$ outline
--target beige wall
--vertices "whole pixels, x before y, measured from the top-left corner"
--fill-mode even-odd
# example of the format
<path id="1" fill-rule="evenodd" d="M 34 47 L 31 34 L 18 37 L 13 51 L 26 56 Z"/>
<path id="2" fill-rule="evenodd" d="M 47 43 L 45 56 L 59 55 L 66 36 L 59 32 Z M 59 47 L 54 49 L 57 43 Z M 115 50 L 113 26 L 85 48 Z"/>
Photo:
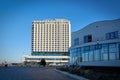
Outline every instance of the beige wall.
<path id="1" fill-rule="evenodd" d="M 70 40 L 71 42 L 70 37 L 71 39 L 70 34 L 71 36 L 70 32 L 71 34 L 70 27 L 70 22 L 68 20 L 62 19 L 54 19 L 56 20 L 51 20 L 37 21 L 33 21 L 32 24 L 32 52 L 68 52 L 68 50 L 71 45 L 70 42 L 71 44 Z"/>

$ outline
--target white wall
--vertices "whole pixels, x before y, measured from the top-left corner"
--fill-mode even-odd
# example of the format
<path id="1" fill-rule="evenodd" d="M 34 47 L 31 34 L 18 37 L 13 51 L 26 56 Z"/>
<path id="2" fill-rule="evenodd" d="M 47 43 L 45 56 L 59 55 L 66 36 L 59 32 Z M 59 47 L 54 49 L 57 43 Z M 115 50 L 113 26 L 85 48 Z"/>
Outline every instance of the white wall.
<path id="1" fill-rule="evenodd" d="M 95 42 L 98 40 L 100 41 L 104 41 L 106 37 L 106 33 L 114 32 L 115 31 L 119 31 L 119 37 L 120 35 L 120 19 L 116 19 L 118 20 L 114 20 L 102 21 L 96 22 L 88 25 L 82 29 L 78 31 L 72 33 L 71 40 L 72 43 L 72 47 L 74 47 L 76 46 L 73 46 L 74 44 L 74 39 L 79 38 L 79 45 L 85 44 L 84 43 L 84 36 L 87 35 L 92 35 L 92 41 Z"/>

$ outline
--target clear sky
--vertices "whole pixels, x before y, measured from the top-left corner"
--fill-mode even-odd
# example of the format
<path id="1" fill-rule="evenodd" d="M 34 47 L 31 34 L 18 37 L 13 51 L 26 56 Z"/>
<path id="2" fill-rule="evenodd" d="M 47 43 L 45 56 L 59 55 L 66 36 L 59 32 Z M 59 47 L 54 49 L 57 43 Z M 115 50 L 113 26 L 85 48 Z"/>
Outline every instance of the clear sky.
<path id="1" fill-rule="evenodd" d="M 56 18 L 63 18 L 67 19 L 71 21 L 71 31 L 73 32 L 78 30 L 93 22 L 104 20 L 109 20 L 116 19 L 120 18 L 120 0 L 0 0 L 0 63 L 5 61 L 10 62 L 22 62 L 23 56 L 24 55 L 30 55 L 31 53 L 31 33 L 32 21 L 35 20 L 53 19 Z"/>

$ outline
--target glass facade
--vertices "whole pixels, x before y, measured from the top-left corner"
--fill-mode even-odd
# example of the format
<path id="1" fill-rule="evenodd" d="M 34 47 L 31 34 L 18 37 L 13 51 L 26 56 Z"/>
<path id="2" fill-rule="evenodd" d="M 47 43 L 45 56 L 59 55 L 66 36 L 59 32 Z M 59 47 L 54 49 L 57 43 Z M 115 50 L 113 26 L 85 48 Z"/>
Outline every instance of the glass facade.
<path id="1" fill-rule="evenodd" d="M 84 62 L 88 61 L 86 62 L 91 61 L 101 61 L 112 60 L 116 60 L 120 59 L 120 43 L 104 43 L 106 44 L 102 44 L 90 45 L 81 47 L 73 48 L 75 49 L 70 49 L 70 63 L 80 62 Z"/>
<path id="2" fill-rule="evenodd" d="M 53 64 L 54 60 L 56 64 L 61 63 L 59 64 L 63 63 L 63 64 L 68 62 L 69 61 L 68 52 L 32 52 L 32 56 L 28 57 L 30 56 L 25 57 L 25 61 L 29 61 L 27 62 L 31 61 L 36 62 L 37 61 L 38 63 L 41 59 L 45 58 L 44 59 L 48 61 L 48 63 Z"/>
<path id="3" fill-rule="evenodd" d="M 32 56 L 68 56 L 68 52 L 32 52 Z"/>
<path id="4" fill-rule="evenodd" d="M 62 58 L 45 58 L 45 60 L 68 60 L 70 59 Z M 41 60 L 43 58 L 25 58 L 25 60 Z"/>

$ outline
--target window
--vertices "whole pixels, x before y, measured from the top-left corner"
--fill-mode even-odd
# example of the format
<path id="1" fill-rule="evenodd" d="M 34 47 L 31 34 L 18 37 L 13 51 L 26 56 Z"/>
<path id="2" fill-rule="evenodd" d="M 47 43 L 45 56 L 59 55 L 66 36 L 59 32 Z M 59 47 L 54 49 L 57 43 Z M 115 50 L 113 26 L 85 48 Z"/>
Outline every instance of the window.
<path id="1" fill-rule="evenodd" d="M 84 36 L 84 43 L 92 42 L 92 35 L 86 35 L 88 36 Z"/>
<path id="2" fill-rule="evenodd" d="M 77 39 L 74 39 L 74 46 L 79 45 L 79 38 L 75 38 Z"/>
<path id="3" fill-rule="evenodd" d="M 117 58 L 117 45 L 113 43 L 114 44 L 109 44 L 109 59 L 112 60 Z"/>
<path id="4" fill-rule="evenodd" d="M 93 51 L 90 51 L 89 54 L 89 61 L 93 61 Z"/>
<path id="5" fill-rule="evenodd" d="M 98 50 L 94 50 L 94 60 L 96 61 L 100 60 L 100 51 Z"/>
<path id="6" fill-rule="evenodd" d="M 102 45 L 101 54 L 102 60 L 108 60 L 108 44 L 104 44 Z"/>
<path id="7" fill-rule="evenodd" d="M 81 57 L 81 48 L 79 46 L 78 51 L 78 56 Z"/>
<path id="8" fill-rule="evenodd" d="M 82 61 L 85 61 L 84 54 L 84 47 L 81 47 L 81 49 Z"/>
<path id="9" fill-rule="evenodd" d="M 89 61 L 93 61 L 94 60 L 94 56 L 93 52 L 95 48 L 95 47 L 96 46 L 93 45 L 89 46 Z"/>
<path id="10" fill-rule="evenodd" d="M 89 55 L 88 53 L 84 53 L 84 60 L 87 61 L 88 61 L 88 56 L 89 58 L 88 54 Z"/>
<path id="11" fill-rule="evenodd" d="M 118 38 L 118 31 L 114 31 L 116 32 L 106 33 L 106 38 L 107 40 L 111 39 L 115 39 Z"/>

